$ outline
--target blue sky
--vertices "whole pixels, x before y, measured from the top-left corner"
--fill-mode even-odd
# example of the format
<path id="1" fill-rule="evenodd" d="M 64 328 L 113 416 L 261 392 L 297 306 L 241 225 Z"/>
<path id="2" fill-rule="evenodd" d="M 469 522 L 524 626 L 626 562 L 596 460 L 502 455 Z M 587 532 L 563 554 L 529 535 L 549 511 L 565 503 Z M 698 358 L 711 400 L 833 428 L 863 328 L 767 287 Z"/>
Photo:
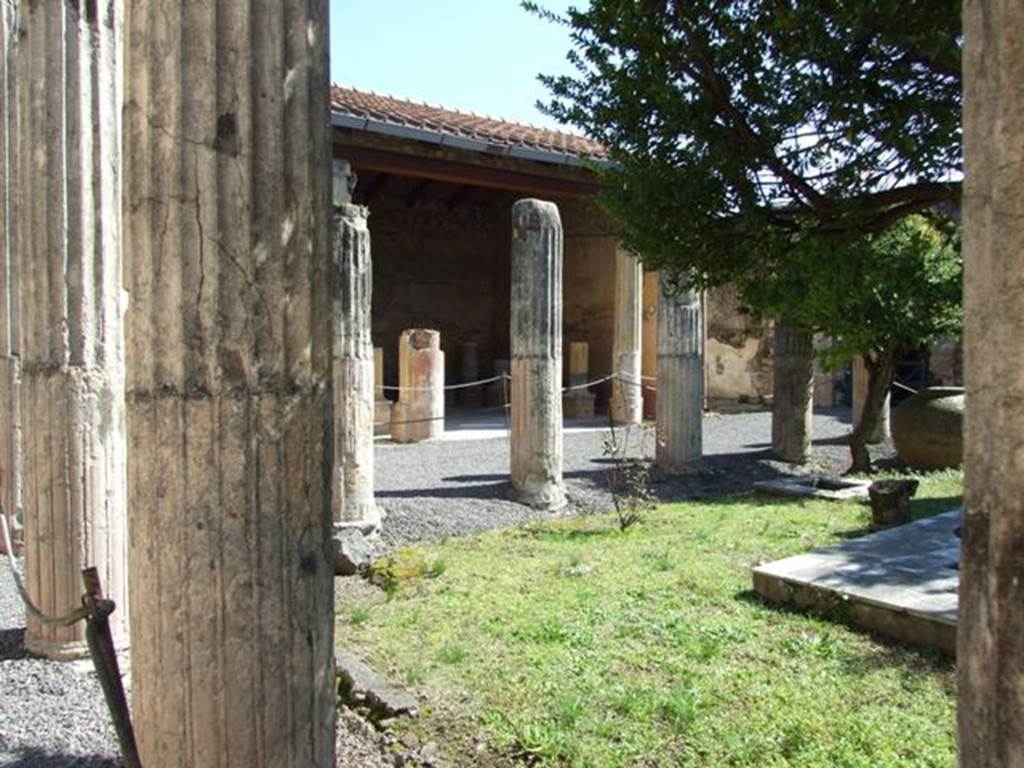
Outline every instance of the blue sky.
<path id="1" fill-rule="evenodd" d="M 566 30 L 523 11 L 518 0 L 331 0 L 331 80 L 361 88 L 512 120 L 557 128 L 557 124 L 534 108 L 535 101 L 546 98 L 546 90 L 535 80 L 538 73 L 568 73 L 571 66 L 564 60 L 569 44 Z M 562 12 L 569 4 L 586 5 L 580 0 L 542 0 L 541 5 Z"/>

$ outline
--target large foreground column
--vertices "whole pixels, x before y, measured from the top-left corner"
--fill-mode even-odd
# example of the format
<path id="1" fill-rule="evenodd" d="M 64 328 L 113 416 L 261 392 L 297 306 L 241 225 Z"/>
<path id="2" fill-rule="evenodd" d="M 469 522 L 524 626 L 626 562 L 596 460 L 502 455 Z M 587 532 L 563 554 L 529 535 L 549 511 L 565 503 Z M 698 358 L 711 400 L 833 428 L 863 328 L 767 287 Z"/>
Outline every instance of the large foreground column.
<path id="1" fill-rule="evenodd" d="M 643 400 L 641 360 L 643 297 L 643 272 L 641 262 L 633 255 L 619 246 L 616 253 L 613 353 L 613 371 L 619 378 L 612 381 L 611 412 L 613 422 L 621 425 L 640 424 L 643 414 Z"/>
<path id="2" fill-rule="evenodd" d="M 330 182 L 327 58 L 327 0 L 215 0 L 203 4 L 136 0 L 127 4 L 125 253 L 127 265 L 129 492 L 131 518 L 133 711 L 143 764 L 192 768 L 295 766 L 334 767 L 333 568 L 331 547 L 333 442 L 331 389 Z"/>
<path id="3" fill-rule="evenodd" d="M 562 472 L 563 458 L 561 382 L 562 378 L 563 236 L 558 207 L 553 203 L 530 199 L 515 202 L 512 213 L 511 294 L 511 483 L 521 501 L 537 508 L 555 510 L 566 504 Z"/>
<path id="4" fill-rule="evenodd" d="M 336 526 L 355 526 L 368 533 L 380 526 L 380 515 L 374 500 L 374 356 L 370 333 L 371 325 L 372 268 L 370 239 L 365 208 L 347 203 L 338 204 L 337 198 L 334 220 L 333 264 L 334 324 L 333 344 L 334 432 L 335 439 L 334 522 Z"/>
<path id="5" fill-rule="evenodd" d="M 813 360 L 813 334 L 804 331 L 781 318 L 775 321 L 774 336 L 774 377 L 772 423 L 772 449 L 775 456 L 783 461 L 794 463 L 804 463 L 809 455 L 812 433 L 814 371 Z"/>
<path id="6" fill-rule="evenodd" d="M 14 205 L 13 196 L 17 189 L 16 169 L 18 152 L 15 140 L 16 122 L 16 99 L 15 49 L 16 43 L 15 6 L 5 2 L 0 9 L 0 503 L 17 542 L 21 539 L 20 525 L 21 485 L 19 398 L 19 381 L 18 286 Z M 4 549 L 0 539 L 0 553 Z"/>
<path id="7" fill-rule="evenodd" d="M 62 1 L 19 4 L 17 181 L 15 211 L 19 226 L 16 251 L 20 281 L 21 365 L 20 415 L 27 428 L 23 434 L 23 493 L 26 583 L 34 603 L 47 614 L 62 614 L 81 603 L 83 567 L 97 566 L 105 592 L 118 604 L 112 619 L 116 642 L 126 643 L 128 614 L 125 461 L 123 307 L 121 276 L 120 209 L 121 2 L 105 0 L 87 14 Z M 25 642 L 27 649 L 56 659 L 86 655 L 84 624 L 50 629 L 29 618 Z"/>
<path id="8" fill-rule="evenodd" d="M 392 411 L 391 437 L 395 442 L 410 443 L 442 438 L 444 432 L 445 404 L 444 375 L 444 354 L 440 346 L 440 332 L 428 329 L 409 329 L 402 332 L 399 342 L 399 398 Z"/>
<path id="9" fill-rule="evenodd" d="M 1024 305 L 1021 277 L 1024 273 L 1024 91 L 1024 48 L 1019 37 L 1024 26 L 1024 6 L 1017 0 L 969 0 L 964 4 L 965 160 L 964 214 L 966 419 L 965 428 L 965 521 L 961 570 L 958 652 L 958 718 L 960 765 L 964 768 L 1021 768 L 1024 764 L 1024 466 L 1024 335 L 1020 334 Z"/>
<path id="10" fill-rule="evenodd" d="M 677 290 L 663 271 L 660 277 L 657 342 L 656 460 L 659 467 L 667 473 L 684 473 L 696 470 L 702 457 L 702 428 L 704 383 L 700 292 L 692 289 Z"/>
<path id="11" fill-rule="evenodd" d="M 856 356 L 852 362 L 852 388 L 853 426 L 859 425 L 868 393 L 869 381 L 869 373 L 866 365 L 862 357 Z M 887 393 L 875 431 L 869 436 L 868 443 L 877 444 L 891 438 L 890 417 L 890 397 Z"/>

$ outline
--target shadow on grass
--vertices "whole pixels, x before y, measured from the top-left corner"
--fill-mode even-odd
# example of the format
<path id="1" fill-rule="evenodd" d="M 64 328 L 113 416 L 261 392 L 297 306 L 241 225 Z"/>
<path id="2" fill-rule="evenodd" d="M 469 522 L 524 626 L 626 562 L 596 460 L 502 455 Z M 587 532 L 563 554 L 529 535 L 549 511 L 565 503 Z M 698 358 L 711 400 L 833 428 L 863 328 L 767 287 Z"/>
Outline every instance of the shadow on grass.
<path id="1" fill-rule="evenodd" d="M 909 644 L 865 628 L 855 623 L 850 605 L 846 601 L 836 600 L 805 608 L 769 601 L 752 589 L 739 591 L 733 596 L 736 600 L 756 608 L 790 616 L 813 617 L 839 625 L 858 635 L 870 638 L 876 647 L 869 654 L 855 653 L 844 653 L 837 659 L 847 673 L 862 676 L 884 669 L 896 668 L 911 672 L 949 673 L 955 669 L 955 659 L 934 648 Z"/>

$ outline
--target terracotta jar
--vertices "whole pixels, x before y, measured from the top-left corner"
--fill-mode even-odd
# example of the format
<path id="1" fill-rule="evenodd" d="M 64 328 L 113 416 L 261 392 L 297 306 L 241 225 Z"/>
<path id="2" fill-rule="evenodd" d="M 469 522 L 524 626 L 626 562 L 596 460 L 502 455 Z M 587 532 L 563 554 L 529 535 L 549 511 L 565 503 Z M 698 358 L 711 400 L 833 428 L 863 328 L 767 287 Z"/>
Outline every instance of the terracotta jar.
<path id="1" fill-rule="evenodd" d="M 892 410 L 891 428 L 893 441 L 900 458 L 911 468 L 921 470 L 941 469 L 960 466 L 962 459 L 964 389 L 960 387 L 932 387 L 918 392 Z"/>

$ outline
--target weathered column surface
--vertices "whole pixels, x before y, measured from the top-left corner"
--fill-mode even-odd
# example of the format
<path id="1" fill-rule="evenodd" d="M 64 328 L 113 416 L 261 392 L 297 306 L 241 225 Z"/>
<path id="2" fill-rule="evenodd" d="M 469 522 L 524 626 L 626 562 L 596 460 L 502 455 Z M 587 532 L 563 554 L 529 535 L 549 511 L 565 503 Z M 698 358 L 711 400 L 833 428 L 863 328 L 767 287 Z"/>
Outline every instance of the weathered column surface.
<path id="1" fill-rule="evenodd" d="M 813 334 L 804 331 L 782 319 L 777 319 L 774 328 L 774 355 L 772 429 L 772 449 L 775 456 L 783 461 L 801 464 L 807 460 L 811 446 L 814 372 L 813 359 Z"/>
<path id="2" fill-rule="evenodd" d="M 379 347 L 374 347 L 374 374 L 375 388 L 374 411 L 374 435 L 389 435 L 392 415 L 392 402 L 384 395 L 383 349 Z"/>
<path id="3" fill-rule="evenodd" d="M 639 424 L 643 416 L 643 398 L 641 361 L 643 304 L 643 271 L 641 263 L 634 255 L 619 247 L 616 254 L 613 353 L 613 372 L 619 377 L 612 382 L 611 411 L 613 422 L 620 425 Z"/>
<path id="4" fill-rule="evenodd" d="M 216 0 L 201 4 L 135 0 L 126 4 L 125 241 L 127 287 L 129 490 L 131 521 L 133 711 L 143 765 L 187 768 L 334 767 L 332 469 L 330 172 L 327 58 L 327 0 Z"/>
<path id="5" fill-rule="evenodd" d="M 702 457 L 702 429 L 704 378 L 703 367 L 701 304 L 699 291 L 689 288 L 678 290 L 666 273 L 661 272 L 657 334 L 657 358 L 658 362 L 656 416 L 656 463 L 666 473 L 685 473 L 697 470 Z"/>
<path id="6" fill-rule="evenodd" d="M 391 437 L 395 442 L 408 443 L 441 438 L 444 433 L 445 403 L 444 386 L 444 353 L 440 347 L 440 331 L 426 329 L 409 329 L 402 332 L 399 343 L 399 400 L 395 403 L 392 413 Z"/>
<path id="7" fill-rule="evenodd" d="M 568 418 L 593 418 L 595 413 L 594 405 L 596 397 L 583 386 L 588 382 L 589 370 L 589 345 L 585 342 L 570 342 L 569 347 L 569 390 L 564 393 L 563 400 L 563 415 Z"/>
<path id="8" fill-rule="evenodd" d="M 116 642 L 126 645 L 128 608 L 124 399 L 124 353 L 120 215 L 121 3 L 108 0 L 86 14 L 66 3 L 55 1 L 19 4 L 19 32 L 15 50 L 17 65 L 17 180 L 13 202 L 19 229 L 14 254 L 20 279 L 21 368 L 20 413 L 23 425 L 23 502 L 26 582 L 30 597 L 45 614 L 62 614 L 81 604 L 83 567 L 97 566 L 104 590 L 119 607 L 112 617 Z M 24 642 L 29 650 L 55 659 L 87 655 L 83 623 L 63 628 L 44 627 L 30 617 Z"/>
<path id="9" fill-rule="evenodd" d="M 480 379 L 479 369 L 478 346 L 476 342 L 463 342 L 461 346 L 461 367 L 462 383 L 472 382 Z M 483 387 L 479 385 L 460 389 L 458 400 L 464 407 L 479 408 L 483 403 Z"/>
<path id="10" fill-rule="evenodd" d="M 379 527 L 381 518 L 374 499 L 374 358 L 370 332 L 371 326 L 372 265 L 370 235 L 367 225 L 368 212 L 364 207 L 338 201 L 336 196 L 333 235 L 333 342 L 334 446 L 335 473 L 333 498 L 335 526 L 353 526 L 369 533 Z"/>
<path id="11" fill-rule="evenodd" d="M 869 380 L 869 373 L 862 357 L 856 356 L 852 362 L 852 382 L 853 426 L 856 427 L 860 422 L 868 392 Z M 875 444 L 883 442 L 891 437 L 890 422 L 890 397 L 887 393 L 877 427 L 868 439 L 869 444 Z"/>
<path id="12" fill-rule="evenodd" d="M 1021 332 L 1024 304 L 1021 277 L 1024 273 L 1024 91 L 1024 51 L 1020 37 L 1024 24 L 1024 5 L 1017 0 L 967 0 L 964 6 L 965 160 L 964 212 L 966 413 L 965 418 L 965 521 L 960 576 L 958 647 L 958 720 L 960 765 L 966 768 L 1021 768 L 1024 764 L 1024 457 L 1024 336 Z"/>
<path id="13" fill-rule="evenodd" d="M 561 383 L 562 379 L 563 237 L 559 211 L 554 203 L 531 199 L 516 201 L 512 210 L 511 295 L 511 483 L 520 500 L 536 508 L 553 510 L 565 506 L 566 500 L 562 473 L 563 457 Z"/>
<path id="14" fill-rule="evenodd" d="M 19 397 L 19 376 L 18 289 L 19 285 L 16 252 L 16 239 L 13 195 L 18 188 L 17 177 L 16 111 L 17 101 L 15 63 L 16 29 L 14 4 L 4 3 L 0 11 L 0 124 L 0 501 L 17 547 L 21 539 L 21 483 Z M 5 550 L 0 539 L 0 553 Z"/>

